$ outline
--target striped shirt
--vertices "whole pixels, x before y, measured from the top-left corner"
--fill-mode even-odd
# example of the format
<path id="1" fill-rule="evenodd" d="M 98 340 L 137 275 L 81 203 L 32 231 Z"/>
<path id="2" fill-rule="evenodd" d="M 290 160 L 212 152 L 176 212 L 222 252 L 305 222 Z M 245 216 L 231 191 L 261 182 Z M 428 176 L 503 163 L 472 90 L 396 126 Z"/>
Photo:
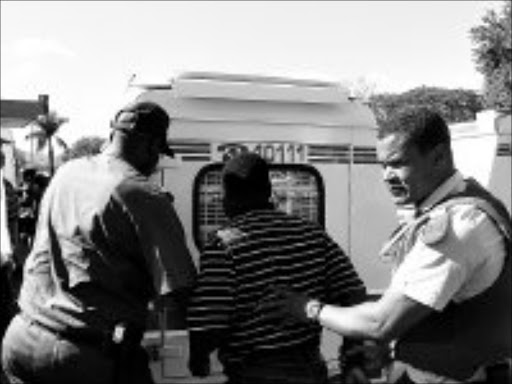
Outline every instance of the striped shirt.
<path id="1" fill-rule="evenodd" d="M 319 345 L 321 329 L 318 325 L 283 322 L 267 318 L 257 303 L 265 297 L 271 285 L 283 285 L 326 302 L 342 304 L 365 294 L 365 288 L 349 259 L 340 248 L 318 225 L 279 211 L 266 209 L 253 211 L 237 217 L 224 228 L 216 232 L 204 249 L 200 262 L 200 275 L 189 309 L 189 332 L 222 331 L 228 336 L 218 352 L 224 363 L 236 362 L 256 350 L 277 349 L 298 345 L 312 341 Z"/>

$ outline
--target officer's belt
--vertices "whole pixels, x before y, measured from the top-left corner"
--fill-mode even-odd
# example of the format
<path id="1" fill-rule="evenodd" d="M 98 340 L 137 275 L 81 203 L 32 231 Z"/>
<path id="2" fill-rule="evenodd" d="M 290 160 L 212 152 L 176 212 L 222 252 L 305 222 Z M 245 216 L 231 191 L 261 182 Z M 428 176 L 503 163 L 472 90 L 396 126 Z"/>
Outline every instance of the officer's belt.
<path id="1" fill-rule="evenodd" d="M 86 345 L 99 349 L 108 354 L 115 353 L 119 347 L 128 348 L 135 348 L 139 347 L 143 336 L 143 330 L 138 327 L 126 325 L 125 323 L 117 323 L 111 330 L 105 331 L 85 329 L 57 329 L 34 318 L 24 312 L 20 312 L 20 316 L 27 322 L 45 330 L 61 338 L 74 343 Z"/>

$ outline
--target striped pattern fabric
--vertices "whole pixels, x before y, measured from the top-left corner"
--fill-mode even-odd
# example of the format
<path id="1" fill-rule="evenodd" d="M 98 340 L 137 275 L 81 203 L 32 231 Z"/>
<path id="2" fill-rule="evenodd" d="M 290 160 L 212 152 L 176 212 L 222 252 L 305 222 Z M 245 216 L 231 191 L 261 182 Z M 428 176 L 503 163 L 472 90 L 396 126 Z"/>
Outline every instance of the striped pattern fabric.
<path id="1" fill-rule="evenodd" d="M 257 303 L 266 297 L 272 285 L 284 285 L 326 302 L 343 304 L 348 300 L 365 292 L 365 288 L 349 259 L 332 239 L 317 225 L 275 210 L 256 210 L 237 217 L 227 227 L 216 232 L 206 246 L 201 258 L 199 279 L 190 305 L 188 319 L 190 332 L 222 330 L 228 335 L 218 355 L 223 356 L 223 362 L 236 362 L 252 352 L 263 349 L 278 349 L 314 341 L 319 342 L 321 329 L 318 325 L 293 323 L 267 319 Z"/>

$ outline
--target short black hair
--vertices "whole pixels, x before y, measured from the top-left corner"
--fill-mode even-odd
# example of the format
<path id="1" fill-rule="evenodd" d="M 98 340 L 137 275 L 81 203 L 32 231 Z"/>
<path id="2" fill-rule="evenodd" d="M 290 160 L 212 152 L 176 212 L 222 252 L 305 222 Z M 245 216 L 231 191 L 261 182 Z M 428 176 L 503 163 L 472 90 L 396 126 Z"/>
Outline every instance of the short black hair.
<path id="1" fill-rule="evenodd" d="M 405 143 L 415 145 L 422 154 L 426 154 L 438 145 L 442 143 L 450 146 L 451 140 L 449 128 L 442 116 L 437 111 L 424 107 L 405 107 L 392 114 L 380 122 L 376 138 L 381 139 L 392 134 L 396 134 L 402 136 Z"/>
<path id="2" fill-rule="evenodd" d="M 271 185 L 269 167 L 267 161 L 255 153 L 248 152 L 237 155 L 226 162 L 222 171 L 222 180 L 226 195 L 230 198 L 238 200 L 254 199 L 259 200 L 268 200 L 271 194 Z"/>
<path id="3" fill-rule="evenodd" d="M 222 171 L 222 180 L 224 193 L 223 200 L 223 204 L 224 212 L 228 218 L 254 210 L 261 209 L 270 209 L 275 208 L 270 201 L 272 187 L 271 184 L 269 168 L 267 161 L 255 153 L 242 153 L 227 161 Z"/>

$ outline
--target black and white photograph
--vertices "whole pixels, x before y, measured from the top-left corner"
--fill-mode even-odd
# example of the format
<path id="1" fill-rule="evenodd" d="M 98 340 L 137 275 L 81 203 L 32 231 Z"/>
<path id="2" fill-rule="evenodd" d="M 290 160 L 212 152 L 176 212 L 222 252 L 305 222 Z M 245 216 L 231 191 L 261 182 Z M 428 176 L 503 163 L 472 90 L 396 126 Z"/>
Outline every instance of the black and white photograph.
<path id="1" fill-rule="evenodd" d="M 512 0 L 173 1 L 169 0 L 94 1 L 0 0 L 1 55 L 0 292 L 1 384 L 511 384 L 512 377 Z"/>

